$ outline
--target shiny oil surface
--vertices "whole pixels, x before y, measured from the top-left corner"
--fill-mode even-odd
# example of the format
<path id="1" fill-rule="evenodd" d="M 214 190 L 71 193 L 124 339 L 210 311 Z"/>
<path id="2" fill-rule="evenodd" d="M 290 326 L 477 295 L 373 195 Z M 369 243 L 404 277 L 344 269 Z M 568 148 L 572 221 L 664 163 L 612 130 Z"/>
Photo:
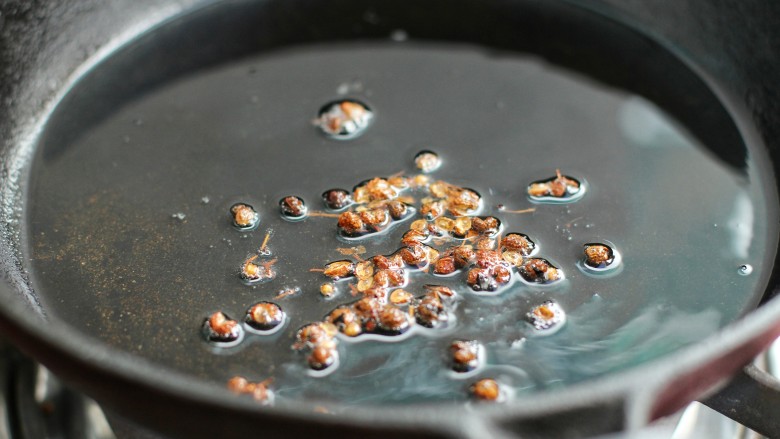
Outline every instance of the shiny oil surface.
<path id="1" fill-rule="evenodd" d="M 33 284 L 49 313 L 105 343 L 221 386 L 235 374 L 258 380 L 273 377 L 277 404 L 301 399 L 352 404 L 384 404 L 466 400 L 468 384 L 481 377 L 496 377 L 516 399 L 648 362 L 707 336 L 754 306 L 763 292 L 777 232 L 764 219 L 774 211 L 761 187 L 768 182 L 756 165 L 762 158 L 754 146 L 743 144 L 725 110 L 703 114 L 709 133 L 670 117 L 686 99 L 716 105 L 712 95 L 692 93 L 662 100 L 664 109 L 632 91 L 599 82 L 598 72 L 576 71 L 545 61 L 543 53 L 496 51 L 474 45 L 423 40 L 396 32 L 384 39 L 302 45 L 248 56 L 175 77 L 128 99 L 117 99 L 105 84 L 130 78 L 128 68 L 156 38 L 152 33 L 87 76 L 58 107 L 41 138 L 33 170 L 28 227 Z M 441 330 L 416 330 L 396 342 L 339 340 L 340 365 L 327 376 L 311 377 L 304 356 L 290 349 L 296 329 L 355 299 L 342 281 L 334 298 L 321 297 L 318 286 L 328 279 L 308 270 L 345 257 L 336 249 L 356 245 L 338 240 L 334 218 L 310 216 L 300 222 L 285 221 L 279 214 L 278 200 L 292 193 L 304 199 L 310 211 L 324 210 L 320 194 L 333 187 L 350 188 L 369 177 L 417 173 L 412 159 L 421 150 L 434 150 L 444 161 L 432 177 L 477 190 L 483 197 L 482 215 L 499 216 L 506 232 L 526 233 L 539 245 L 539 254 L 563 269 L 567 280 L 544 288 L 516 282 L 495 296 L 476 295 L 467 289 L 461 276 L 441 279 L 425 273 L 412 274 L 410 290 L 418 294 L 423 283 L 441 283 L 457 289 L 454 323 Z M 199 325 L 216 309 L 236 318 L 262 299 L 276 301 L 288 315 L 285 328 L 271 335 L 248 334 L 236 348 L 214 348 L 203 341 Z M 376 113 L 370 127 L 358 138 L 342 141 L 325 138 L 312 123 L 323 104 L 341 98 L 360 99 Z M 558 168 L 588 185 L 584 198 L 569 204 L 533 204 L 524 192 L 530 182 L 551 177 Z M 448 371 L 447 347 L 453 339 L 476 339 L 484 345 L 487 361 L 477 374 L 462 379 Z M 589 275 L 577 269 L 584 243 L 610 241 L 622 255 L 622 269 L 608 276 Z M 237 275 L 244 260 L 258 249 L 267 231 L 278 274 L 272 282 L 247 286 Z M 530 308 L 552 298 L 568 313 L 565 327 L 551 335 L 539 336 L 523 318 Z M 261 217 L 255 231 L 241 232 L 232 227 L 228 211 L 237 201 L 252 204 Z M 369 255 L 390 253 L 398 248 L 404 225 L 363 242 Z M 115 103 L 89 124 L 78 123 L 79 112 L 106 106 Z M 302 293 L 275 300 L 279 290 L 296 287 Z M 186 34 L 188 20 L 180 20 L 171 34 Z M 739 268 L 747 263 L 755 269 L 747 275 Z M 534 207 L 534 213 L 507 213 Z"/>

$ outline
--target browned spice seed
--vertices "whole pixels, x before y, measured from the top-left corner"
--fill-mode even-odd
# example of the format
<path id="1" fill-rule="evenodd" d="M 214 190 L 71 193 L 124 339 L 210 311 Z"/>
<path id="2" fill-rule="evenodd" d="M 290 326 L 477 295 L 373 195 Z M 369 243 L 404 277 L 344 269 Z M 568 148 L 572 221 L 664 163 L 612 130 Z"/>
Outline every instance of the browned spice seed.
<path id="1" fill-rule="evenodd" d="M 472 218 L 472 229 L 477 232 L 481 234 L 490 234 L 497 233 L 498 229 L 500 226 L 500 222 L 497 218 L 490 216 L 482 218 L 478 217 Z"/>
<path id="2" fill-rule="evenodd" d="M 473 384 L 470 388 L 470 390 L 473 396 L 480 400 L 487 401 L 498 401 L 500 394 L 500 385 L 493 379 L 482 379 Z"/>
<path id="3" fill-rule="evenodd" d="M 384 224 L 388 221 L 388 215 L 386 210 L 380 208 L 361 212 L 359 214 L 360 218 L 364 224 L 371 227 L 376 230 L 380 226 Z"/>
<path id="4" fill-rule="evenodd" d="M 260 302 L 251 307 L 248 311 L 247 314 L 246 322 L 251 326 L 261 330 L 269 330 L 275 328 L 283 322 L 284 318 L 284 314 L 281 308 L 276 304 L 268 302 Z"/>
<path id="5" fill-rule="evenodd" d="M 341 330 L 347 325 L 353 322 L 357 321 L 357 316 L 351 307 L 343 306 L 334 310 L 327 316 L 326 321 L 335 325 Z"/>
<path id="6" fill-rule="evenodd" d="M 397 197 L 398 193 L 396 189 L 391 186 L 387 179 L 376 177 L 361 185 L 356 188 L 353 197 L 356 202 L 361 203 L 380 200 L 389 200 Z"/>
<path id="7" fill-rule="evenodd" d="M 327 343 L 314 346 L 308 358 L 308 362 L 310 367 L 315 370 L 323 370 L 334 364 L 337 358 L 337 351 L 334 345 Z"/>
<path id="8" fill-rule="evenodd" d="M 452 256 L 441 256 L 434 265 L 434 273 L 441 275 L 448 275 L 454 273 L 456 270 L 455 258 Z"/>
<path id="9" fill-rule="evenodd" d="M 350 205 L 352 201 L 350 195 L 346 190 L 340 189 L 332 189 L 323 193 L 322 197 L 326 207 L 332 210 L 339 210 L 344 208 Z"/>
<path id="10" fill-rule="evenodd" d="M 353 276 L 355 267 L 355 265 L 353 262 L 346 260 L 341 260 L 332 262 L 326 265 L 324 269 L 324 274 L 334 280 L 338 280 L 344 278 Z"/>
<path id="11" fill-rule="evenodd" d="M 385 332 L 392 334 L 399 334 L 404 332 L 410 328 L 410 322 L 407 314 L 398 308 L 390 305 L 386 305 L 380 310 L 378 322 L 380 328 Z"/>
<path id="12" fill-rule="evenodd" d="M 238 324 L 236 321 L 228 319 L 221 311 L 217 311 L 210 316 L 208 320 L 208 324 L 213 333 L 222 339 L 231 338 L 236 335 Z"/>
<path id="13" fill-rule="evenodd" d="M 239 394 L 247 394 L 252 396 L 254 400 L 263 403 L 268 402 L 272 393 L 268 387 L 272 381 L 270 378 L 258 383 L 251 383 L 245 377 L 235 376 L 228 381 L 227 388 L 234 393 Z"/>
<path id="14" fill-rule="evenodd" d="M 415 315 L 417 322 L 424 326 L 431 328 L 438 326 L 441 322 L 446 321 L 448 317 L 443 303 L 440 297 L 436 292 L 431 292 L 423 296 L 415 307 Z"/>
<path id="15" fill-rule="evenodd" d="M 280 201 L 280 208 L 282 215 L 294 218 L 298 218 L 303 217 L 306 213 L 307 209 L 304 202 L 300 197 L 294 196 L 287 196 Z"/>
<path id="16" fill-rule="evenodd" d="M 408 246 L 411 245 L 421 243 L 427 239 L 429 235 L 426 228 L 425 232 L 414 230 L 410 230 L 405 233 L 402 238 L 401 243 Z"/>
<path id="17" fill-rule="evenodd" d="M 478 366 L 479 362 L 478 356 L 479 352 L 479 344 L 475 341 L 455 340 L 450 346 L 453 362 L 453 370 L 460 372 L 468 372 L 473 370 Z"/>
<path id="18" fill-rule="evenodd" d="M 475 192 L 471 190 L 463 188 L 459 188 L 453 191 L 450 191 L 448 199 L 448 203 L 450 212 L 455 215 L 464 215 L 472 212 L 478 209 L 481 197 Z"/>
<path id="19" fill-rule="evenodd" d="M 405 305 L 410 303 L 413 299 L 412 294 L 402 289 L 398 289 L 393 291 L 390 295 L 389 300 L 391 304 L 398 305 Z"/>
<path id="20" fill-rule="evenodd" d="M 586 256 L 586 263 L 591 266 L 596 267 L 600 266 L 603 264 L 607 266 L 613 257 L 613 252 L 608 246 L 601 244 L 592 244 L 586 246 L 584 252 Z"/>
<path id="21" fill-rule="evenodd" d="M 398 200 L 394 200 L 387 203 L 387 208 L 389 212 L 391 217 L 396 220 L 399 220 L 403 218 L 408 214 L 409 210 L 408 206 L 404 203 Z"/>
<path id="22" fill-rule="evenodd" d="M 257 224 L 258 216 L 256 212 L 250 205 L 241 203 L 234 204 L 230 210 L 233 216 L 233 222 L 237 227 L 244 228 L 250 228 Z"/>
<path id="23" fill-rule="evenodd" d="M 383 287 L 392 286 L 399 286 L 404 284 L 405 280 L 405 274 L 403 270 L 399 269 L 388 269 L 377 271 L 374 275 L 374 281 L 375 285 Z"/>
<path id="24" fill-rule="evenodd" d="M 439 298 L 442 296 L 449 297 L 453 297 L 456 293 L 450 288 L 445 286 L 439 285 L 426 284 L 422 287 L 427 291 L 428 295 Z"/>
<path id="25" fill-rule="evenodd" d="M 493 239 L 486 236 L 481 236 L 476 239 L 474 246 L 479 250 L 491 250 L 495 249 L 496 244 L 496 240 Z"/>
<path id="26" fill-rule="evenodd" d="M 423 244 L 413 244 L 406 247 L 402 248 L 399 252 L 403 260 L 407 265 L 419 267 L 423 266 L 427 264 L 428 252 Z"/>
<path id="27" fill-rule="evenodd" d="M 293 346 L 293 348 L 299 350 L 305 347 L 312 347 L 318 344 L 332 339 L 332 336 L 326 327 L 320 322 L 309 324 L 299 329 L 296 334 L 296 342 Z"/>
<path id="28" fill-rule="evenodd" d="M 337 226 L 338 225 L 339 229 L 348 234 L 354 234 L 366 231 L 365 230 L 365 225 L 363 220 L 360 215 L 353 212 L 343 212 L 339 217 Z"/>
<path id="29" fill-rule="evenodd" d="M 568 188 L 573 188 L 575 189 L 580 187 L 579 183 L 575 180 L 562 175 L 559 169 L 556 169 L 556 176 L 554 179 L 544 182 L 531 183 L 528 188 L 529 195 L 536 197 L 548 196 L 559 197 L 566 196 Z"/>
<path id="30" fill-rule="evenodd" d="M 476 254 L 471 246 L 465 245 L 461 245 L 452 248 L 452 254 L 456 267 L 463 268 L 474 260 L 476 256 Z"/>
<path id="31" fill-rule="evenodd" d="M 561 276 L 559 270 L 544 259 L 536 258 L 529 258 L 519 268 L 519 272 L 524 279 L 529 282 L 539 282 L 537 283 L 551 282 L 560 279 Z"/>
<path id="32" fill-rule="evenodd" d="M 420 212 L 427 220 L 432 220 L 440 216 L 444 213 L 445 207 L 445 202 L 438 200 L 431 200 L 433 201 L 424 202 L 420 208 Z"/>
<path id="33" fill-rule="evenodd" d="M 433 152 L 429 151 L 422 151 L 416 155 L 414 159 L 415 166 L 423 172 L 428 173 L 435 171 L 441 164 L 441 160 L 437 154 Z"/>
<path id="34" fill-rule="evenodd" d="M 273 259 L 259 263 L 255 263 L 258 257 L 257 255 L 254 255 L 247 259 L 242 266 L 241 277 L 249 281 L 268 280 L 275 278 L 277 272 L 273 269 L 273 265 L 277 262 L 277 259 Z"/>
<path id="35" fill-rule="evenodd" d="M 332 297 L 335 293 L 335 288 L 333 284 L 331 283 L 322 283 L 320 287 L 320 292 L 322 296 L 327 297 Z"/>
<path id="36" fill-rule="evenodd" d="M 535 249 L 535 244 L 525 236 L 517 233 L 510 233 L 501 239 L 501 247 L 507 250 L 516 251 L 525 256 L 529 255 Z"/>

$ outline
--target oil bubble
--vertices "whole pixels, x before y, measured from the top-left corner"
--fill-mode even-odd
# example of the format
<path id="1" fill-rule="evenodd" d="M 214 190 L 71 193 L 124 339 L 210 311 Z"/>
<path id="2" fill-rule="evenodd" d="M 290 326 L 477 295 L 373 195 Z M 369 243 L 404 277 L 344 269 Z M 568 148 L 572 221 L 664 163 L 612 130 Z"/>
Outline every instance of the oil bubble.
<path id="1" fill-rule="evenodd" d="M 741 275 L 745 276 L 750 275 L 753 271 L 753 267 L 749 264 L 742 264 L 738 269 L 738 273 Z"/>

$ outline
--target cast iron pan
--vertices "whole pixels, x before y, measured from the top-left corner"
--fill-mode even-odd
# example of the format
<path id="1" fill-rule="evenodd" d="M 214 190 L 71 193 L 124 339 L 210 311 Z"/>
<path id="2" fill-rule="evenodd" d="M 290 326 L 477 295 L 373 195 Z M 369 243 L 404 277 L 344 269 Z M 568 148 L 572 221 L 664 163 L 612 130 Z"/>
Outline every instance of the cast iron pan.
<path id="1" fill-rule="evenodd" d="M 58 6 L 4 4 L 4 75 L 3 164 L 5 332 L 24 349 L 109 407 L 168 433 L 179 435 L 243 434 L 360 436 L 367 433 L 449 437 L 515 434 L 525 437 L 576 437 L 635 428 L 675 410 L 736 371 L 779 333 L 772 275 L 776 249 L 777 197 L 773 171 L 777 123 L 768 106 L 775 94 L 772 13 L 757 6 L 715 7 L 684 16 L 685 4 L 649 6 L 523 2 L 264 2 L 209 3 L 127 4 L 116 10 L 79 2 Z M 477 189 L 484 197 L 483 213 L 500 216 L 507 231 L 522 231 L 537 239 L 545 255 L 566 270 L 567 280 L 558 287 L 515 286 L 499 295 L 459 294 L 454 330 L 416 335 L 397 343 L 341 342 L 342 364 L 329 377 L 307 378 L 303 360 L 289 349 L 296 328 L 353 299 L 344 291 L 331 302 L 316 296 L 322 276 L 304 270 L 340 258 L 336 248 L 352 246 L 335 238 L 333 219 L 312 217 L 296 224 L 281 220 L 276 205 L 281 196 L 300 195 L 316 210 L 322 190 L 353 185 L 369 177 L 415 172 L 410 160 L 419 149 L 435 149 L 445 160 L 435 177 Z M 289 314 L 287 325 L 275 336 L 247 338 L 237 349 L 212 348 L 199 335 L 201 319 L 218 308 L 238 317 L 252 302 L 271 299 L 280 288 L 299 286 L 301 294 L 276 300 Z M 502 405 L 464 404 L 469 381 L 441 378 L 439 351 L 457 337 L 480 338 L 493 361 L 478 376 L 499 375 L 517 395 Z M 326 138 L 309 122 L 324 103 L 343 97 L 364 101 L 376 111 L 376 119 L 363 136 L 344 142 Z M 553 174 L 557 166 L 588 183 L 586 197 L 569 205 L 534 205 L 524 194 L 526 184 Z M 609 278 L 588 276 L 575 267 L 584 242 L 614 241 L 625 257 L 624 270 Z M 280 275 L 270 284 L 247 286 L 238 279 L 237 268 L 269 231 Z M 568 325 L 554 336 L 538 337 L 521 318 L 531 304 L 554 298 L 570 313 Z M 231 375 L 276 379 L 277 405 L 268 408 L 221 390 Z M 624 151 L 625 144 L 649 141 L 632 128 L 635 121 L 657 123 L 665 145 L 675 142 L 689 149 Z M 254 232 L 234 231 L 227 210 L 237 200 L 257 206 L 262 226 Z M 364 243 L 369 254 L 393 252 L 400 230 Z M 768 417 L 754 411 L 739 419 L 773 435 Z M 501 213 L 498 203 L 512 210 L 537 209 L 528 215 Z M 742 393 L 771 388 L 772 383 L 738 388 Z M 753 266 L 748 276 L 737 274 L 741 263 Z M 773 401 L 770 391 L 751 407 Z M 456 286 L 460 277 L 433 280 Z M 420 392 L 421 380 L 433 390 Z"/>

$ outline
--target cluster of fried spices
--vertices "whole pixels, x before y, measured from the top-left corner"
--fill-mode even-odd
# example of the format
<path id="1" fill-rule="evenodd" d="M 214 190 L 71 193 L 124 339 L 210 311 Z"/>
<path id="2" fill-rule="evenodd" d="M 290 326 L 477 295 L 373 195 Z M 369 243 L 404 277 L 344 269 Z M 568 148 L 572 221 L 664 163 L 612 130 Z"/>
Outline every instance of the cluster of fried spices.
<path id="1" fill-rule="evenodd" d="M 477 191 L 420 174 L 413 177 L 398 175 L 372 178 L 356 185 L 353 190 L 331 189 L 321 194 L 326 211 L 311 216 L 337 216 L 337 235 L 346 240 L 363 240 L 388 230 L 420 213 L 400 239 L 400 247 L 391 254 L 362 257 L 364 250 L 341 253 L 354 258 L 333 261 L 316 270 L 331 280 L 320 287 L 322 296 L 331 297 L 337 292 L 337 283 L 345 282 L 356 300 L 337 306 L 320 321 L 307 324 L 296 332 L 293 349 L 306 353 L 308 367 L 317 373 L 333 370 L 339 362 L 338 337 L 357 338 L 362 336 L 397 337 L 415 328 L 433 329 L 443 327 L 451 319 L 456 293 L 446 285 L 424 284 L 415 295 L 410 273 L 423 272 L 436 277 L 447 277 L 462 274 L 463 283 L 474 292 L 495 293 L 517 278 L 528 284 L 550 284 L 564 279 L 563 271 L 546 259 L 537 257 L 539 247 L 531 237 L 519 232 L 504 233 L 501 220 L 493 216 L 476 216 L 482 208 L 482 198 Z M 218 345 L 228 346 L 241 340 L 244 331 L 262 334 L 273 332 L 284 321 L 285 315 L 279 306 L 270 302 L 259 302 L 248 309 L 242 324 L 217 311 L 202 324 L 206 339 Z M 527 190 L 531 202 L 543 202 L 547 199 L 573 200 L 585 190 L 580 182 L 556 170 L 556 177 L 531 183 Z M 450 367 L 455 373 L 464 374 L 476 371 L 484 359 L 483 349 L 478 340 L 453 340 L 449 347 Z M 566 319 L 565 312 L 555 301 L 549 300 L 532 308 L 523 316 L 535 330 L 549 333 L 560 328 Z M 270 281 L 275 278 L 274 259 L 261 259 L 262 251 L 247 259 L 241 267 L 240 277 L 246 282 Z M 609 269 L 616 259 L 612 247 L 601 243 L 585 244 L 583 266 L 595 270 Z M 230 389 L 264 402 L 269 401 L 268 381 L 253 383 L 235 376 L 227 385 Z M 251 205 L 238 203 L 231 208 L 232 223 L 237 230 L 254 230 L 259 223 L 259 216 Z M 498 401 L 505 395 L 500 383 L 492 378 L 485 378 L 473 383 L 468 389 L 477 400 Z M 282 217 L 288 220 L 305 219 L 308 211 L 302 198 L 290 196 L 282 199 L 279 204 Z M 415 156 L 415 165 L 426 174 L 439 168 L 440 160 L 435 153 L 424 151 Z M 331 119 L 345 110 L 340 107 L 320 119 L 323 125 L 334 123 Z M 418 209 L 407 192 L 423 193 Z"/>

